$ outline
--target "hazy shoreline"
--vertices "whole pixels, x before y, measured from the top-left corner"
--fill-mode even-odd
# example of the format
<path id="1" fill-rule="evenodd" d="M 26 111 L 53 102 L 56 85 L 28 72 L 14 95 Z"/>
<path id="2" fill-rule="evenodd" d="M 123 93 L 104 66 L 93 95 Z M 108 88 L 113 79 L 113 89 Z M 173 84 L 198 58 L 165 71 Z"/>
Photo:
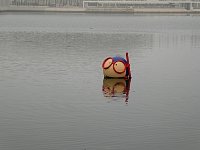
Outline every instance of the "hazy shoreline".
<path id="1" fill-rule="evenodd" d="M 48 7 L 40 6 L 42 7 L 34 6 L 14 6 L 10 6 L 9 8 L 5 10 L 0 10 L 3 12 L 60 12 L 77 13 L 200 13 L 200 11 L 198 10 L 189 10 L 177 8 L 164 8 L 160 9 L 144 8 L 121 9 L 89 9 L 77 7 Z"/>

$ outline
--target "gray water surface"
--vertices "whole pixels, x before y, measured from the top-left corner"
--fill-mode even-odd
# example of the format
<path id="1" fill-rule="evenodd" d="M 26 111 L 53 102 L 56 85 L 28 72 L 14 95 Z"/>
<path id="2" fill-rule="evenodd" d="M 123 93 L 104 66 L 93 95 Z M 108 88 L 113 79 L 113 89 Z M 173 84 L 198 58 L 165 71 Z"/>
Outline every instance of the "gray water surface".
<path id="1" fill-rule="evenodd" d="M 27 13 L 0 13 L 0 150 L 85 150 L 130 150 L 134 149 L 141 150 L 198 150 L 200 146 L 200 41 L 200 19 L 198 15 L 163 15 L 93 14 L 42 13 Z M 125 55 L 125 52 L 129 52 L 132 76 L 128 93 L 122 92 L 115 95 L 107 95 L 101 90 L 107 82 L 111 89 L 113 81 L 104 81 L 100 63 L 108 56 Z"/>

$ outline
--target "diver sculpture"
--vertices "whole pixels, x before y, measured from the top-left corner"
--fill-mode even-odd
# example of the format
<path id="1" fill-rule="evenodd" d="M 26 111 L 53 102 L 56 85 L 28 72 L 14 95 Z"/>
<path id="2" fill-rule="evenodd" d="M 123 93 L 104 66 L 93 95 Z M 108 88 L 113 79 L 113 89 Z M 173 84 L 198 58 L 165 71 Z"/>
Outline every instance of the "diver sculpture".
<path id="1" fill-rule="evenodd" d="M 130 79 L 131 77 L 131 73 L 130 69 L 129 58 L 128 53 L 126 53 L 126 59 L 125 59 L 122 57 L 121 56 L 109 57 L 104 60 L 102 64 L 103 73 L 105 78 L 121 78 Z"/>

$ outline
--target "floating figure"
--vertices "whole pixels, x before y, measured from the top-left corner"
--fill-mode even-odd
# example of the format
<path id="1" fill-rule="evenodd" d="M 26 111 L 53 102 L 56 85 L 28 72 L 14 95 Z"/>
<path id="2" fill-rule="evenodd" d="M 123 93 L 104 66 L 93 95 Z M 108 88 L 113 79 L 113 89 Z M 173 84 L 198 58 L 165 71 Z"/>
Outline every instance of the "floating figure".
<path id="1" fill-rule="evenodd" d="M 122 57 L 121 56 L 109 57 L 104 60 L 102 64 L 103 72 L 105 78 L 122 78 L 129 79 L 131 78 L 131 74 L 129 60 L 128 53 L 126 53 L 126 59 L 125 59 Z"/>
<path id="2" fill-rule="evenodd" d="M 128 80 L 121 78 L 105 78 L 104 77 L 103 82 L 102 90 L 104 97 L 112 98 L 112 100 L 124 99 L 125 102 L 128 103 L 128 99 L 129 95 L 130 85 L 131 79 L 126 79 Z"/>

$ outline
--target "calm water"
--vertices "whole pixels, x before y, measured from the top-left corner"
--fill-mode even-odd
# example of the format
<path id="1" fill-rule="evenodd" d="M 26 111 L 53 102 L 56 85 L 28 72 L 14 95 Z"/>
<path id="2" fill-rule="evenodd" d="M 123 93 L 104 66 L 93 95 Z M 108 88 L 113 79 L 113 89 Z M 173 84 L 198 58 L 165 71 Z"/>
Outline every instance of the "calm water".
<path id="1" fill-rule="evenodd" d="M 200 146 L 200 39 L 200 16 L 190 15 L 146 15 L 90 14 L 36 13 L 0 13 L 0 150 L 114 150 L 189 150 L 197 150 Z M 130 83 L 117 80 L 104 80 L 102 75 L 101 64 L 104 58 L 118 54 L 124 56 L 127 50 L 129 53 L 133 78 Z M 104 93 L 101 88 L 108 88 Z M 128 84 L 124 87 L 122 83 Z"/>

